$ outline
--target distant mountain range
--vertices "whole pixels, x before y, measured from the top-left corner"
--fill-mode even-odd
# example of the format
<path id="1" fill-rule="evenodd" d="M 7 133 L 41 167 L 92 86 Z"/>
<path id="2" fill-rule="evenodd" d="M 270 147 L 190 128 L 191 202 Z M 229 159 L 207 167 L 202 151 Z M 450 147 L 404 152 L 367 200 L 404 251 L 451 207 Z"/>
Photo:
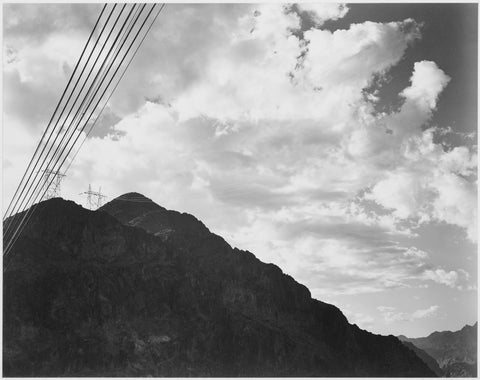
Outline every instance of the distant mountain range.
<path id="1" fill-rule="evenodd" d="M 467 325 L 460 330 L 454 332 L 450 331 L 434 332 L 426 337 L 418 338 L 408 338 L 402 335 L 397 337 L 409 346 L 413 345 L 417 348 L 416 352 L 432 370 L 440 376 L 453 377 L 477 377 L 477 322 L 473 326 Z M 431 357 L 435 360 L 442 372 L 438 372 L 435 365 L 431 361 Z"/>
<path id="2" fill-rule="evenodd" d="M 3 349 L 3 376 L 50 376 L 175 376 L 268 377 L 295 376 L 434 377 L 435 373 L 410 349 L 393 336 L 376 335 L 350 324 L 338 308 L 312 298 L 309 290 L 272 264 L 265 264 L 249 252 L 230 247 L 222 238 L 212 233 L 194 216 L 167 210 L 138 193 L 130 193 L 117 198 L 96 211 L 89 211 L 72 202 L 57 198 L 40 203 L 23 234 L 4 262 Z"/>

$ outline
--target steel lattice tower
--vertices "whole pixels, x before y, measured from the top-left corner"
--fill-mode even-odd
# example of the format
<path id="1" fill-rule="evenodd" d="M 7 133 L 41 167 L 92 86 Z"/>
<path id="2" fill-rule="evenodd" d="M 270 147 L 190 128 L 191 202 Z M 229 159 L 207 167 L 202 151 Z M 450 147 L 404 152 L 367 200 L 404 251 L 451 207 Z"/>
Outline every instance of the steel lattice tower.
<path id="1" fill-rule="evenodd" d="M 65 174 L 61 174 L 57 169 L 57 171 L 47 170 L 41 170 L 44 186 L 48 186 L 45 194 L 41 200 L 46 200 L 57 197 L 60 197 L 61 193 L 61 182 L 65 176 Z"/>
<path id="2" fill-rule="evenodd" d="M 103 203 L 103 199 L 107 197 L 107 196 L 101 193 L 101 187 L 100 187 L 98 192 L 94 191 L 92 191 L 90 183 L 89 186 L 88 191 L 86 191 L 79 194 L 82 195 L 86 195 L 87 197 L 87 201 L 88 207 L 90 210 L 97 209 L 101 207 Z"/>

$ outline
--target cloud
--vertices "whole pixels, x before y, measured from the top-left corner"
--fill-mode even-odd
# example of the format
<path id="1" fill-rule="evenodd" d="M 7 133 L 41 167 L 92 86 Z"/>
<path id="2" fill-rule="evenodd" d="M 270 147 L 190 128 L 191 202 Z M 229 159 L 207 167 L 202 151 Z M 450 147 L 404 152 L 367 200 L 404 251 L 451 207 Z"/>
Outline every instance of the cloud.
<path id="1" fill-rule="evenodd" d="M 445 285 L 451 288 L 455 288 L 459 290 L 469 290 L 473 287 L 467 283 L 470 281 L 470 274 L 466 271 L 462 269 L 447 271 L 438 267 L 437 269 L 428 269 L 423 273 L 423 277 L 428 280 L 441 284 Z"/>
<path id="2" fill-rule="evenodd" d="M 424 277 L 438 283 L 444 284 L 450 287 L 454 287 L 456 284 L 458 280 L 458 273 L 454 271 L 452 271 L 446 272 L 445 270 L 441 269 L 438 269 L 434 270 L 428 270 L 424 272 Z"/>
<path id="3" fill-rule="evenodd" d="M 303 264 L 298 264 L 296 274 L 301 280 L 308 281 L 314 287 L 313 294 L 321 299 L 325 296 L 334 295 L 346 295 L 381 292 L 389 289 L 408 288 L 415 288 L 424 281 L 422 272 L 430 266 L 426 260 L 426 254 L 421 256 L 411 256 L 411 249 L 396 245 L 380 245 L 376 248 L 368 247 L 357 249 L 351 244 L 346 244 L 330 241 L 311 241 L 311 249 L 318 249 L 318 251 L 310 251 L 308 256 L 305 251 L 294 251 L 296 259 Z"/>
<path id="4" fill-rule="evenodd" d="M 412 322 L 419 319 L 431 318 L 437 314 L 439 307 L 438 305 L 433 305 L 425 309 L 419 309 L 413 312 L 408 313 L 396 311 L 396 307 L 386 306 L 378 306 L 377 309 L 382 315 L 386 323 L 392 323 L 402 321 L 407 321 Z"/>
<path id="5" fill-rule="evenodd" d="M 386 23 L 365 22 L 332 32 L 320 28 L 323 21 L 345 16 L 347 8 L 326 4 L 291 7 L 274 4 L 169 4 L 143 45 L 109 105 L 101 128 L 84 144 L 64 184 L 64 193 L 80 202 L 79 192 L 90 182 L 113 197 L 129 191 L 140 191 L 167 208 L 193 213 L 233 245 L 250 250 L 263 260 L 275 263 L 310 287 L 315 296 L 364 293 L 436 283 L 444 285 L 446 280 L 435 263 L 435 253 L 417 248 L 404 239 L 414 238 L 419 224 L 439 221 L 462 227 L 471 239 L 475 239 L 476 199 L 476 153 L 465 146 L 447 150 L 434 141 L 434 128 L 425 129 L 450 78 L 434 62 L 422 61 L 415 63 L 409 85 L 399 93 L 402 105 L 392 112 L 376 113 L 373 101 L 364 96 L 364 89 L 397 65 L 420 36 L 420 25 L 410 19 Z M 40 132 L 39 124 L 66 77 L 65 66 L 72 67 L 77 49 L 86 39 L 83 29 L 73 28 L 67 39 L 64 27 L 46 31 L 37 44 L 7 32 L 6 90 L 10 95 L 6 107 L 6 154 L 14 165 L 5 171 L 9 179 L 19 171 L 15 155 L 19 143 L 12 132 L 17 124 Z M 302 11 L 317 19 L 315 27 L 302 31 Z M 22 102 L 36 112 L 22 113 Z M 40 89 L 51 95 L 38 99 Z"/>
<path id="6" fill-rule="evenodd" d="M 300 3 L 296 4 L 297 9 L 301 12 L 306 12 L 310 16 L 316 27 L 320 26 L 327 20 L 336 20 L 344 17 L 348 13 L 349 9 L 345 4 L 323 3 Z"/>
<path id="7" fill-rule="evenodd" d="M 214 64 L 203 67 L 204 75 L 171 104 L 180 112 L 181 118 L 191 118 L 200 114 L 221 120 L 246 120 L 255 121 L 267 119 L 278 120 L 325 119 L 334 126 L 338 117 L 351 114 L 350 104 L 362 98 L 361 91 L 369 82 L 374 73 L 383 72 L 400 60 L 406 48 L 417 37 L 418 29 L 406 27 L 416 24 L 411 20 L 387 24 L 375 23 L 354 24 L 347 30 L 338 30 L 333 33 L 326 30 L 312 29 L 305 32 L 302 40 L 293 31 L 300 28 L 300 17 L 279 5 L 256 5 L 256 12 L 240 17 L 239 28 L 233 32 L 234 38 L 225 46 L 217 47 L 222 50 Z"/>
<path id="8" fill-rule="evenodd" d="M 411 137 L 404 153 L 405 164 L 385 174 L 384 178 L 376 183 L 369 192 L 365 194 L 366 199 L 373 200 L 384 207 L 392 210 L 394 215 L 400 219 L 416 218 L 421 222 L 435 220 L 463 227 L 471 241 L 476 241 L 476 208 L 477 196 L 475 179 L 476 165 L 476 153 L 470 151 L 465 147 L 459 147 L 446 152 L 439 146 L 433 143 L 433 130 L 429 129 L 423 132 L 421 136 Z"/>
<path id="9" fill-rule="evenodd" d="M 4 47 L 6 51 L 7 60 L 4 64 L 4 87 L 9 96 L 5 96 L 4 109 L 7 124 L 11 119 L 18 119 L 32 131 L 45 128 L 73 69 L 99 13 L 99 6 L 94 4 L 86 6 L 77 4 L 66 5 L 30 4 L 5 4 Z"/>
<path id="10" fill-rule="evenodd" d="M 406 100 L 398 113 L 385 116 L 382 120 L 392 133 L 392 140 L 384 146 L 399 151 L 390 158 L 399 162 L 384 173 L 384 178 L 377 181 L 365 197 L 376 202 L 386 208 L 392 210 L 394 215 L 400 219 L 416 218 L 421 222 L 427 222 L 433 219 L 459 226 L 465 229 L 470 240 L 476 241 L 476 208 L 471 206 L 476 204 L 476 186 L 474 180 L 476 169 L 476 153 L 471 151 L 466 147 L 458 147 L 446 152 L 441 145 L 434 143 L 434 128 L 422 131 L 420 127 L 428 120 L 436 106 L 437 99 L 442 89 L 447 85 L 449 78 L 432 62 L 423 61 L 416 63 L 411 79 L 411 86 L 407 87 L 401 94 Z M 379 154 L 373 147 L 368 153 Z M 366 138 L 367 145 L 376 139 Z"/>
<path id="11" fill-rule="evenodd" d="M 383 313 L 387 312 L 391 312 L 391 311 L 395 310 L 395 307 L 389 306 L 378 306 L 377 309 L 378 310 Z"/>
<path id="12" fill-rule="evenodd" d="M 434 208 L 433 215 L 436 219 L 452 224 L 457 225 L 465 229 L 470 240 L 477 241 L 477 215 L 475 206 L 477 201 L 477 191 L 476 184 L 450 172 L 436 178 L 432 184 L 435 184 L 438 195 L 433 204 Z"/>
<path id="13" fill-rule="evenodd" d="M 415 63 L 410 85 L 399 94 L 405 101 L 399 111 L 388 114 L 374 114 L 372 104 L 363 98 L 362 90 L 378 75 L 383 75 L 402 58 L 406 50 L 419 36 L 419 26 L 413 21 L 353 24 L 349 29 L 332 32 L 320 29 L 310 29 L 301 36 L 292 32 L 301 25 L 298 14 L 283 6 L 255 4 L 227 11 L 223 8 L 209 8 L 217 11 L 199 20 L 207 38 L 190 35 L 185 28 L 178 31 L 187 35 L 183 42 L 200 44 L 212 54 L 204 54 L 202 49 L 191 52 L 180 48 L 178 39 L 170 43 L 174 57 L 155 69 L 147 62 L 142 62 L 152 73 L 166 79 L 165 88 L 154 94 L 156 79 L 144 97 L 163 101 L 148 101 L 113 127 L 124 136 L 89 140 L 74 170 L 101 179 L 103 187 L 128 192 L 134 184 L 166 206 L 194 213 L 233 244 L 252 251 L 266 261 L 274 261 L 315 290 L 314 294 L 350 294 L 413 286 L 426 279 L 423 272 L 437 269 L 429 263 L 430 257 L 425 251 L 396 243 L 399 236 L 413 236 L 415 232 L 401 223 L 413 217 L 425 223 L 442 215 L 443 221 L 453 214 L 444 202 L 440 207 L 441 184 L 432 180 L 432 174 L 439 180 L 450 173 L 470 173 L 474 166 L 469 149 L 448 153 L 433 142 L 432 131 L 422 131 L 421 127 L 430 118 L 439 95 L 449 79 L 432 61 Z M 202 7 L 171 7 L 170 12 L 186 17 L 186 24 Z M 229 34 L 218 36 L 211 28 L 222 28 L 217 15 L 225 16 L 230 24 Z M 96 162 L 94 153 L 100 151 L 111 157 L 120 157 L 112 167 L 111 161 Z M 373 201 L 385 209 L 382 213 L 367 205 L 365 201 Z"/>
<path id="14" fill-rule="evenodd" d="M 361 328 L 371 331 L 374 326 L 375 326 L 375 322 L 374 318 L 369 315 L 363 314 L 365 313 L 351 311 L 350 309 L 344 307 L 343 306 L 342 311 L 347 318 L 350 323 L 352 323 L 356 324 Z"/>
<path id="15" fill-rule="evenodd" d="M 53 34 L 60 32 L 76 32 L 80 30 L 88 34 L 93 27 L 100 11 L 101 6 L 92 4 L 26 4 L 17 4 L 12 3 L 5 4 L 4 11 L 7 15 L 3 26 L 5 35 L 10 39 L 20 40 L 24 43 L 35 45 L 41 44 Z"/>
<path id="16" fill-rule="evenodd" d="M 407 101 L 422 109 L 426 112 L 430 112 L 436 108 L 437 98 L 450 79 L 443 71 L 439 69 L 435 63 L 431 61 L 422 61 L 414 63 L 414 70 L 411 79 L 411 86 L 405 89 L 401 94 Z"/>

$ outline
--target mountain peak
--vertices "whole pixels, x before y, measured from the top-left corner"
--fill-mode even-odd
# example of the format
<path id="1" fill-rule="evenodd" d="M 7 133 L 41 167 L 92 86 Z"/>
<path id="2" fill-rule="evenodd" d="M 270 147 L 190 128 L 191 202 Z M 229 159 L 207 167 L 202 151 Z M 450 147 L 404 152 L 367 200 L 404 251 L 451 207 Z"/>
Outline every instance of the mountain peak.
<path id="1" fill-rule="evenodd" d="M 141 194 L 136 192 L 131 192 L 122 195 L 109 202 L 99 209 L 111 215 L 124 224 L 135 227 L 140 227 L 153 234 L 160 237 L 165 240 L 172 235 L 180 236 L 189 241 L 193 241 L 200 236 L 207 236 L 210 232 L 203 223 L 190 214 L 182 213 L 172 210 L 168 210 Z"/>
<path id="2" fill-rule="evenodd" d="M 148 202 L 155 203 L 149 198 L 148 198 L 142 194 L 135 192 L 131 192 L 118 196 L 120 197 L 115 198 L 114 201 L 120 201 L 139 202 Z"/>

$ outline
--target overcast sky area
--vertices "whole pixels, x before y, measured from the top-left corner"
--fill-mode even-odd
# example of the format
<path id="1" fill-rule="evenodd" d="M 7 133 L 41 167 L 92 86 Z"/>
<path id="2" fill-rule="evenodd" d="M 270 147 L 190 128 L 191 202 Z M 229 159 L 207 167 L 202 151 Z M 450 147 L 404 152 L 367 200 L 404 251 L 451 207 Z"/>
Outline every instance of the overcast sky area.
<path id="1" fill-rule="evenodd" d="M 85 206 L 85 198 L 79 195 L 90 184 L 112 198 L 135 190 L 167 208 L 193 214 L 232 245 L 250 251 L 264 262 L 272 262 L 309 288 L 313 297 L 337 305 L 352 323 L 376 333 L 424 337 L 435 330 L 456 330 L 477 320 L 477 4 L 403 4 L 203 5 L 168 4 L 158 19 L 93 132 L 74 161 L 62 185 L 62 196 Z M 96 4 L 4 4 L 3 78 L 3 203 L 8 204 L 62 92 L 102 7 Z"/>

